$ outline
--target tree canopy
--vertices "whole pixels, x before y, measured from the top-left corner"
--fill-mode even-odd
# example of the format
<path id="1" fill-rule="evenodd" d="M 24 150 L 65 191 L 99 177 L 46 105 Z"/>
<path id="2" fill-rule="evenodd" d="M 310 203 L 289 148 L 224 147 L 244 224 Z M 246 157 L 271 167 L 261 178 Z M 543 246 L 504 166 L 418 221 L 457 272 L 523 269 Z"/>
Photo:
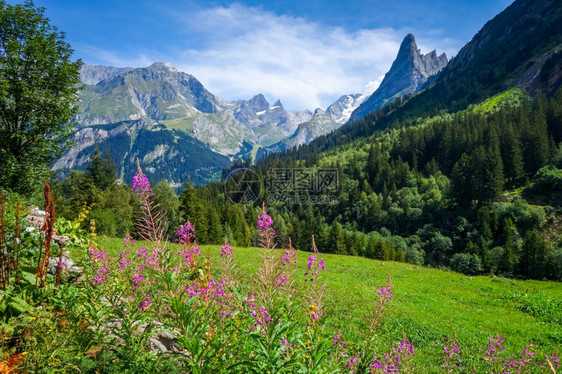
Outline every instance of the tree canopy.
<path id="1" fill-rule="evenodd" d="M 48 175 L 48 164 L 68 146 L 67 140 L 72 126 L 70 122 L 76 111 L 77 92 L 79 88 L 79 70 L 82 64 L 80 60 L 72 61 L 73 50 L 65 40 L 65 35 L 49 23 L 49 19 L 44 16 L 44 8 L 35 7 L 31 1 L 16 5 L 10 5 L 0 0 L 0 163 L 2 170 L 0 174 L 0 187 L 24 194 L 31 194 L 36 186 L 43 183 Z"/>

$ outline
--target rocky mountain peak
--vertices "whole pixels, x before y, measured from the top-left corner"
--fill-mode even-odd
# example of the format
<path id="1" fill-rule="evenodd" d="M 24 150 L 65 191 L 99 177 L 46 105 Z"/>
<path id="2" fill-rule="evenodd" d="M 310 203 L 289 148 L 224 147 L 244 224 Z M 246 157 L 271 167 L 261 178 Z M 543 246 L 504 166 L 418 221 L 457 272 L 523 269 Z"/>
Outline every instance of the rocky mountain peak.
<path id="1" fill-rule="evenodd" d="M 439 56 L 435 50 L 424 55 L 418 48 L 413 35 L 409 33 L 403 40 L 398 51 L 397 56 L 390 69 L 386 74 L 378 89 L 363 103 L 353 112 L 350 118 L 350 122 L 363 118 L 369 113 L 400 97 L 419 91 L 428 80 L 440 72 L 448 64 L 448 59 L 444 53 Z"/>
<path id="2" fill-rule="evenodd" d="M 413 58 L 415 55 L 420 53 L 416 43 L 415 38 L 412 34 L 408 34 L 403 40 L 400 47 L 395 61 L 406 60 Z"/>
<path id="3" fill-rule="evenodd" d="M 256 95 L 251 99 L 248 102 L 254 110 L 258 111 L 267 110 L 269 107 L 269 103 L 262 93 Z"/>
<path id="4" fill-rule="evenodd" d="M 326 112 L 320 108 L 316 108 L 314 112 L 313 116 L 316 116 L 326 114 Z"/>
<path id="5" fill-rule="evenodd" d="M 179 71 L 170 63 L 166 62 L 155 62 L 148 67 L 149 70 L 162 71 L 167 71 L 175 73 Z"/>

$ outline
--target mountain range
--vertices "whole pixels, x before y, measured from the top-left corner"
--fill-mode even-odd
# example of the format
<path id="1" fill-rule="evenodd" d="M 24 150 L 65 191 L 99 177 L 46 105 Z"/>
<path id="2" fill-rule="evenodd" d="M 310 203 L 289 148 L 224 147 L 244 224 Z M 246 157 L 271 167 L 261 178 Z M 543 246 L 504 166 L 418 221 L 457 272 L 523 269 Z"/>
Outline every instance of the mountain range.
<path id="1" fill-rule="evenodd" d="M 220 178 L 220 171 L 235 159 L 260 158 L 269 153 L 282 151 L 310 142 L 320 136 L 328 134 L 345 124 L 404 95 L 416 92 L 432 77 L 436 76 L 447 61 L 445 54 L 438 56 L 434 51 L 423 56 L 417 48 L 413 35 L 408 34 L 401 45 L 396 59 L 379 87 L 372 95 L 358 94 L 343 95 L 325 110 L 318 108 L 312 111 L 287 111 L 279 100 L 272 104 L 260 93 L 248 100 L 227 101 L 211 93 L 194 76 L 178 70 L 169 63 L 158 62 L 143 68 L 84 65 L 81 71 L 81 80 L 85 87 L 80 91 L 79 110 L 75 118 L 77 128 L 71 139 L 76 145 L 56 161 L 52 168 L 62 177 L 72 169 L 84 169 L 95 146 L 105 149 L 109 147 L 122 179 L 130 180 L 135 170 L 134 166 L 137 158 L 153 182 L 165 179 L 174 187 L 179 187 L 188 179 L 195 183 L 203 183 Z M 198 160 L 190 160 L 194 154 Z M 187 151 L 186 144 L 192 147 Z"/>

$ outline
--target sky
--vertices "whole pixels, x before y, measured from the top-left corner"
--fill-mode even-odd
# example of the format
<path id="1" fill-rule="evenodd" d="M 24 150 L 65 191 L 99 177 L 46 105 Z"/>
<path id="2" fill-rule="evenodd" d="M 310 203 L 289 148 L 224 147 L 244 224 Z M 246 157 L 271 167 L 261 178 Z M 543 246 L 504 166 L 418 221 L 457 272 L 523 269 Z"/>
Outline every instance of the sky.
<path id="1" fill-rule="evenodd" d="M 45 14 L 58 29 L 66 33 L 66 39 L 75 51 L 74 56 L 87 64 L 98 64 L 122 67 L 145 67 L 156 61 L 172 63 L 178 70 L 194 75 L 212 93 L 226 100 L 248 99 L 261 92 L 271 102 L 280 99 L 286 109 L 295 110 L 325 108 L 344 94 L 373 92 L 390 67 L 406 34 L 412 33 L 423 54 L 436 49 L 439 54 L 445 52 L 449 58 L 455 55 L 485 23 L 508 6 L 513 0 L 336 0 L 280 0 L 270 1 L 243 0 L 236 2 L 217 0 L 34 0 L 35 5 L 45 7 Z M 9 4 L 22 2 L 13 0 Z"/>

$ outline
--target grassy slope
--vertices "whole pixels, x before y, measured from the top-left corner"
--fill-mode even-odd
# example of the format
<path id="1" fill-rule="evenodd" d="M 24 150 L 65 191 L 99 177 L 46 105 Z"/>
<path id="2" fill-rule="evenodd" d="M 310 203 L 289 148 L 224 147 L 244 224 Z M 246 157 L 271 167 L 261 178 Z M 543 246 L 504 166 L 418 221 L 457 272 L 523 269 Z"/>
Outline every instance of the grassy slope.
<path id="1" fill-rule="evenodd" d="M 548 353 L 562 346 L 562 283 L 552 282 L 514 280 L 484 276 L 470 277 L 451 272 L 424 268 L 408 264 L 381 261 L 349 256 L 323 255 L 327 270 L 320 278 L 327 283 L 328 292 L 325 300 L 327 304 L 326 327 L 334 332 L 341 331 L 348 342 L 357 341 L 359 331 L 366 328 L 363 317 L 374 299 L 374 291 L 385 283 L 387 271 L 393 279 L 395 297 L 384 325 L 379 344 L 379 352 L 388 351 L 391 342 L 399 340 L 404 332 L 415 345 L 417 354 L 416 363 L 419 369 L 425 368 L 424 372 L 440 364 L 443 335 L 452 336 L 456 334 L 459 339 L 464 369 L 478 367 L 489 337 L 497 333 L 505 338 L 506 351 L 501 353 L 502 362 L 521 353 L 521 348 L 531 340 L 540 347 L 539 352 Z M 260 250 L 255 248 L 235 248 L 235 260 L 242 273 L 251 275 L 260 264 Z M 118 253 L 122 243 L 120 239 L 99 238 L 99 245 L 114 254 Z M 220 246 L 202 246 L 202 253 L 218 260 Z M 298 252 L 298 273 L 301 277 L 305 270 L 308 253 Z M 537 306 L 535 313 L 523 312 Z"/>

